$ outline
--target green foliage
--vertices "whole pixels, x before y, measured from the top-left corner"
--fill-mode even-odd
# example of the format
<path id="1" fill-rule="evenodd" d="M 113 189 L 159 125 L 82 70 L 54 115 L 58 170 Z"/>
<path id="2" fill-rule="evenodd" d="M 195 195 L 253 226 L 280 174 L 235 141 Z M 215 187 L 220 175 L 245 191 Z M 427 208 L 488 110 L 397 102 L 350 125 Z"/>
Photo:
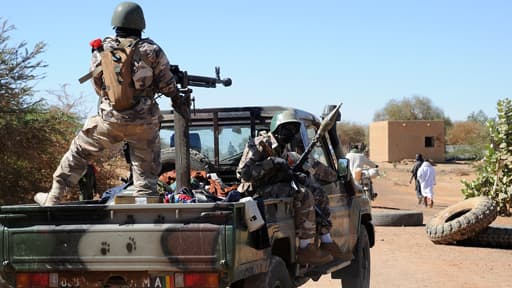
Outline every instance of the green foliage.
<path id="1" fill-rule="evenodd" d="M 489 119 L 489 117 L 481 110 L 477 111 L 479 112 L 473 112 L 468 115 L 467 120 L 468 121 L 476 122 L 482 125 L 483 126 L 485 126 Z"/>
<path id="2" fill-rule="evenodd" d="M 384 108 L 376 112 L 373 121 L 398 120 L 444 120 L 447 127 L 451 125 L 449 118 L 445 117 L 444 112 L 439 108 L 433 105 L 432 101 L 429 98 L 420 96 L 413 96 L 409 98 L 405 97 L 401 100 L 397 100 L 393 99 L 388 102 Z"/>
<path id="3" fill-rule="evenodd" d="M 41 42 L 36 44 L 32 50 L 28 50 L 26 42 L 10 47 L 8 33 L 14 30 L 14 26 L 9 26 L 5 20 L 0 29 L 0 162 L 3 166 L 0 170 L 0 204 L 10 204 L 24 202 L 33 197 L 33 192 L 47 190 L 50 185 L 52 172 L 57 166 L 61 156 L 69 145 L 70 140 L 79 126 L 78 119 L 75 115 L 60 110 L 47 107 L 43 101 L 34 97 L 35 92 L 31 83 L 44 77 L 37 72 L 46 66 L 42 61 L 37 59 L 44 50 L 45 44 Z"/>
<path id="4" fill-rule="evenodd" d="M 500 215 L 510 215 L 510 210 L 512 202 L 512 190 L 509 189 L 512 187 L 512 101 L 507 98 L 497 102 L 497 119 L 494 121 L 488 121 L 487 125 L 491 142 L 487 147 L 486 154 L 480 166 L 477 167 L 478 177 L 473 182 L 462 181 L 465 187 L 461 190 L 466 198 L 482 195 L 489 196 L 498 203 Z"/>
<path id="5" fill-rule="evenodd" d="M 342 136 L 340 137 L 341 145 L 348 150 L 351 144 L 368 143 L 368 133 L 367 135 L 368 128 L 367 126 L 361 125 L 354 123 L 343 121 L 338 123 L 336 128 L 337 130 L 337 134 Z"/>

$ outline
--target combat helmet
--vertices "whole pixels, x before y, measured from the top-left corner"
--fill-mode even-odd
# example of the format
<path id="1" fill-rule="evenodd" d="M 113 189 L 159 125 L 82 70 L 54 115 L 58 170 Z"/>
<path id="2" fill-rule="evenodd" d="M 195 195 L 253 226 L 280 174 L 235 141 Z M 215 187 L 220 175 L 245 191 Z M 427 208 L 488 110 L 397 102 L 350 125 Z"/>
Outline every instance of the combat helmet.
<path id="1" fill-rule="evenodd" d="M 118 4 L 113 13 L 111 21 L 111 25 L 114 27 L 120 27 L 133 29 L 137 30 L 141 30 L 141 31 L 145 29 L 145 20 L 142 8 L 136 3 L 132 2 L 123 2 Z"/>
<path id="2" fill-rule="evenodd" d="M 297 120 L 295 114 L 293 110 L 286 110 L 279 112 L 275 113 L 272 119 L 270 126 L 270 131 L 274 136 L 279 143 L 284 145 L 291 142 L 296 133 L 298 133 L 300 128 L 301 122 Z M 284 125 L 286 124 L 293 124 L 291 125 Z"/>
<path id="3" fill-rule="evenodd" d="M 285 123 L 294 123 L 300 126 L 301 122 L 298 120 L 296 118 L 294 111 L 290 110 L 283 110 L 285 111 L 278 112 L 273 115 L 270 126 L 270 132 L 273 133 L 277 130 L 279 126 Z"/>

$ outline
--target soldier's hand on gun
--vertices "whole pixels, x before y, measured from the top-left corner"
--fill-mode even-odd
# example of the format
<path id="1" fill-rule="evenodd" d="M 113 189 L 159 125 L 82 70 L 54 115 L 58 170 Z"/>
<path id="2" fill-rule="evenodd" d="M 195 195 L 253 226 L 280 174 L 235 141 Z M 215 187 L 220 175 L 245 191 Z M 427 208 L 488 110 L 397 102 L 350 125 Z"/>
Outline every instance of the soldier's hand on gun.
<path id="1" fill-rule="evenodd" d="M 307 174 L 306 174 L 302 172 L 294 172 L 293 175 L 293 179 L 298 183 L 305 185 L 305 184 L 307 180 Z"/>

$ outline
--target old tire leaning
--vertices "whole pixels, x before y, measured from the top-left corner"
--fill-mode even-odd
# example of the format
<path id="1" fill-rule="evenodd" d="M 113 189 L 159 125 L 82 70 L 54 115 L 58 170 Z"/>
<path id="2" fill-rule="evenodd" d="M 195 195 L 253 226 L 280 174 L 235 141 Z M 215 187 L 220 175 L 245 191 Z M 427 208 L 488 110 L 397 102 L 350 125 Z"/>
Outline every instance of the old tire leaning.
<path id="1" fill-rule="evenodd" d="M 376 226 L 419 226 L 423 225 L 423 213 L 420 211 L 396 210 L 383 209 L 383 210 L 372 211 L 372 223 Z"/>
<path id="2" fill-rule="evenodd" d="M 457 242 L 457 244 L 479 247 L 486 247 L 508 249 L 512 249 L 512 227 L 495 227 L 489 226 L 474 236 L 470 238 Z"/>
<path id="3" fill-rule="evenodd" d="M 344 288 L 370 288 L 370 272 L 371 267 L 370 250 L 369 238 L 365 227 L 361 226 L 357 242 L 354 251 L 354 259 L 350 265 L 333 273 L 332 278 L 341 278 L 341 286 Z"/>
<path id="4" fill-rule="evenodd" d="M 465 200 L 450 206 L 443 210 L 427 223 L 426 228 L 426 232 L 433 243 L 438 244 L 448 244 L 467 239 L 474 236 L 484 229 L 497 218 L 497 207 L 494 201 L 486 196 L 481 196 Z"/>
<path id="5" fill-rule="evenodd" d="M 169 148 L 165 148 L 161 150 L 161 158 L 162 168 L 160 174 L 166 172 L 170 171 L 175 169 L 176 155 L 175 147 L 171 147 Z M 190 149 L 190 168 L 193 170 L 203 170 L 208 171 L 209 161 L 208 157 L 201 153 L 195 150 Z"/>
<path id="6" fill-rule="evenodd" d="M 290 288 L 294 287 L 290 276 L 285 263 L 281 258 L 276 256 L 272 256 L 270 262 L 269 270 L 266 273 L 262 273 L 245 279 L 244 284 L 244 288 Z"/>

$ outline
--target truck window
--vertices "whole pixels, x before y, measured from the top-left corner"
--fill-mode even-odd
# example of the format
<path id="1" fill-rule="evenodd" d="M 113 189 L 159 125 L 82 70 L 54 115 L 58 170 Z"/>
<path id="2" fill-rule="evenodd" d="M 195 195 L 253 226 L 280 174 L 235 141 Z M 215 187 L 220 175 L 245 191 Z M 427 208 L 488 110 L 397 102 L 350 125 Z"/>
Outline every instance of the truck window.
<path id="1" fill-rule="evenodd" d="M 189 134 L 189 138 L 190 148 L 199 152 L 206 156 L 211 160 L 214 159 L 214 140 L 213 128 L 209 127 L 190 127 Z M 168 129 L 163 129 L 160 131 L 161 143 L 162 148 L 169 147 L 175 147 L 174 130 Z"/>
<path id="2" fill-rule="evenodd" d="M 329 167 L 330 167 L 330 165 L 324 151 L 323 151 L 321 143 L 318 143 L 314 148 L 311 154 L 314 158 Z M 310 140 L 316 135 L 317 131 L 316 127 L 312 126 L 308 126 L 310 127 L 307 127 L 307 136 Z"/>
<path id="3" fill-rule="evenodd" d="M 241 156 L 250 137 L 251 132 L 250 127 L 240 126 L 231 126 L 227 127 L 221 127 L 219 135 L 219 158 L 221 163 L 231 160 L 239 159 Z"/>

